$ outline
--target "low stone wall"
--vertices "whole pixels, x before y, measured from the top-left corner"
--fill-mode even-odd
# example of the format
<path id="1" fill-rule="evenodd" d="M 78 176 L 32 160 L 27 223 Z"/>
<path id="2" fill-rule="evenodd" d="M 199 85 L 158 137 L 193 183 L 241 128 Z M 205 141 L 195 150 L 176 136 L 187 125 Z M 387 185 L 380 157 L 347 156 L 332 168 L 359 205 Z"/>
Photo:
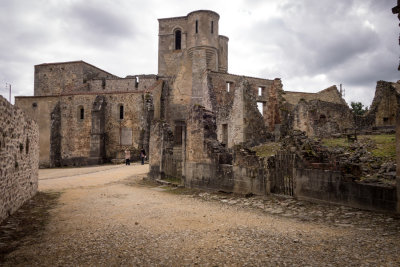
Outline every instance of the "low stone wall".
<path id="1" fill-rule="evenodd" d="M 345 178 L 340 172 L 327 170 L 313 169 L 295 169 L 295 195 L 298 199 L 313 200 L 328 202 L 364 209 L 395 212 L 397 203 L 396 191 L 396 187 L 375 185 L 376 184 L 367 184 L 353 181 Z"/>
<path id="2" fill-rule="evenodd" d="M 0 222 L 13 213 L 27 200 L 36 194 L 38 186 L 39 147 L 39 132 L 37 124 L 32 120 L 27 118 L 23 112 L 18 108 L 10 104 L 7 100 L 0 96 Z"/>

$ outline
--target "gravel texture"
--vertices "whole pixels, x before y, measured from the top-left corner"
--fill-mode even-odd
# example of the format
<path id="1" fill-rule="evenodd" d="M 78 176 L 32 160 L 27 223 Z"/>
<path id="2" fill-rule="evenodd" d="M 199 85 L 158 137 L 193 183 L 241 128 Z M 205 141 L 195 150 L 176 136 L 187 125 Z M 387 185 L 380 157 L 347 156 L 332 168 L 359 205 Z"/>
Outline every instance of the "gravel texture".
<path id="1" fill-rule="evenodd" d="M 370 212 L 339 206 L 313 204 L 279 196 L 247 198 L 231 194 L 211 193 L 166 187 L 143 183 L 142 180 L 148 170 L 148 166 L 135 165 L 127 166 L 120 165 L 110 168 L 99 167 L 53 170 L 53 174 L 40 172 L 40 190 L 62 192 L 57 205 L 50 210 L 50 218 L 42 234 L 32 237 L 6 256 L 0 265 L 9 266 L 194 266 L 400 266 L 400 218 L 395 215 Z"/>

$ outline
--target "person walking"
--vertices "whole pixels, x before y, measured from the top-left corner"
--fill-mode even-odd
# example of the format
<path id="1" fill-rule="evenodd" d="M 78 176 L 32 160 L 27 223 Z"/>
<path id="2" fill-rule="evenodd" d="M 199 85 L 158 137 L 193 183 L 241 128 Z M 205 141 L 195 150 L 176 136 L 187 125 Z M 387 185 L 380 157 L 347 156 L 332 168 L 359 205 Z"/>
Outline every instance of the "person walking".
<path id="1" fill-rule="evenodd" d="M 127 148 L 125 151 L 125 161 L 126 165 L 130 165 L 130 152 Z"/>
<path id="2" fill-rule="evenodd" d="M 146 157 L 146 153 L 144 149 L 145 148 L 142 148 L 140 153 L 141 163 L 143 165 L 144 165 L 144 161 Z"/>

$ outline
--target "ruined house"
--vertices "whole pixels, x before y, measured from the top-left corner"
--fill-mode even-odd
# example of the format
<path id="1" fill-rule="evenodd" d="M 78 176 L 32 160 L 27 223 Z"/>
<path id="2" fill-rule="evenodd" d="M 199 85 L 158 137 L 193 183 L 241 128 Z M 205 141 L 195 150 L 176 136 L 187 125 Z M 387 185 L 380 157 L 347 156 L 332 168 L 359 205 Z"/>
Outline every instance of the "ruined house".
<path id="1" fill-rule="evenodd" d="M 289 129 L 304 131 L 309 136 L 329 137 L 333 134 L 345 132 L 348 129 L 354 127 L 354 117 L 350 109 L 335 85 L 316 93 L 295 92 L 285 91 L 283 95 L 283 100 L 281 104 L 281 109 L 287 112 L 285 117 Z"/>
<path id="2" fill-rule="evenodd" d="M 371 105 L 367 113 L 362 116 L 355 116 L 355 122 L 358 128 L 368 131 L 377 130 L 386 131 L 394 131 L 396 123 L 396 117 L 399 112 L 400 102 L 400 81 L 396 82 L 396 83 L 384 81 L 378 81 L 376 86 L 375 95 Z"/>

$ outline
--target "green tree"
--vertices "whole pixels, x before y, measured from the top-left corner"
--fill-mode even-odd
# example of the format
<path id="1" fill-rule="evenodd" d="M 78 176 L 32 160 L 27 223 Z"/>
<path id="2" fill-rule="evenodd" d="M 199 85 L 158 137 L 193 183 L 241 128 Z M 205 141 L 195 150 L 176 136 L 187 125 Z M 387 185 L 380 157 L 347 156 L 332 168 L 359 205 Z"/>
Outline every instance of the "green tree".
<path id="1" fill-rule="evenodd" d="M 360 102 L 351 102 L 351 108 L 352 112 L 356 115 L 361 115 L 365 114 L 368 110 L 368 109 L 367 105 L 364 109 L 364 105 Z"/>

